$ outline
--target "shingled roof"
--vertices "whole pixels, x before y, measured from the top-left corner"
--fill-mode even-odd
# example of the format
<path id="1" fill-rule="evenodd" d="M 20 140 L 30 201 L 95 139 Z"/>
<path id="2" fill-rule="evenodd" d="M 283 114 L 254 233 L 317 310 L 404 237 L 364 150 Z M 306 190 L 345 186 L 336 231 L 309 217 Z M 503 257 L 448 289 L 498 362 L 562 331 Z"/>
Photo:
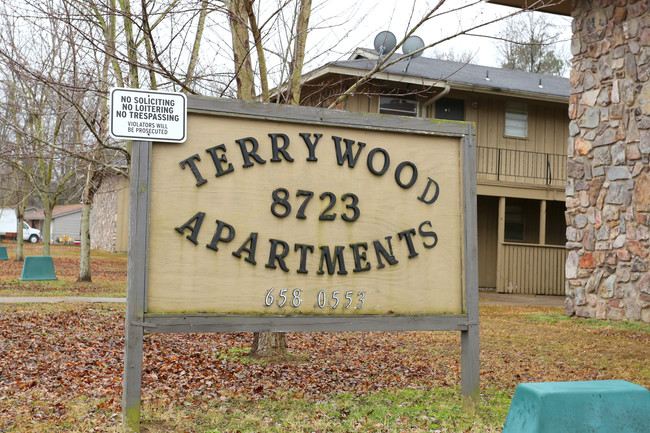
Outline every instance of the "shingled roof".
<path id="1" fill-rule="evenodd" d="M 570 94 L 570 82 L 567 78 L 478 65 L 423 57 L 411 60 L 406 72 L 407 59 L 400 61 L 383 71 L 383 76 L 389 75 L 395 81 L 400 81 L 400 77 L 419 78 L 429 82 L 437 81 L 455 88 L 493 93 L 500 92 L 520 93 L 532 97 L 539 96 L 543 99 L 558 99 L 568 101 Z M 321 75 L 329 69 L 335 69 L 339 74 L 343 70 L 356 71 L 360 72 L 372 70 L 378 60 L 370 58 L 359 58 L 351 60 L 346 60 L 331 62 L 311 74 Z"/>
<path id="2" fill-rule="evenodd" d="M 52 217 L 55 218 L 66 215 L 72 213 L 81 211 L 82 204 L 69 204 L 67 205 L 56 205 L 53 209 L 52 213 Z M 26 211 L 24 217 L 25 220 L 44 220 L 44 210 L 41 208 L 33 208 Z"/>

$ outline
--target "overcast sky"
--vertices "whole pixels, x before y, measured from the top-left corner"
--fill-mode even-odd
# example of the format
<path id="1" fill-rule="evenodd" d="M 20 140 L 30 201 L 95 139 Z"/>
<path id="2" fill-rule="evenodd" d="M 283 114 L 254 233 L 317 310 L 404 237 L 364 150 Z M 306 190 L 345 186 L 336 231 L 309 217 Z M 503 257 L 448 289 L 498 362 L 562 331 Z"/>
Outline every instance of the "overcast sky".
<path id="1" fill-rule="evenodd" d="M 424 11 L 432 7 L 438 1 L 412 0 L 328 0 L 324 2 L 314 2 L 311 24 L 321 27 L 308 36 L 308 50 L 327 53 L 313 62 L 314 67 L 339 58 L 346 58 L 357 47 L 372 48 L 375 35 L 382 30 L 389 30 L 395 34 L 399 40 L 409 28 L 420 19 Z M 448 13 L 425 24 L 416 34 L 429 44 L 471 27 L 512 13 L 516 9 L 481 2 L 461 10 Z M 452 49 L 456 52 L 470 52 L 474 54 L 473 63 L 489 66 L 498 66 L 496 42 L 488 37 L 472 36 L 460 36 L 440 45 L 439 49 L 445 51 Z M 571 18 L 548 14 L 544 14 L 563 31 L 563 42 L 557 47 L 568 54 L 571 31 Z M 498 34 L 503 23 L 499 22 L 473 31 L 475 35 L 494 36 Z M 475 3 L 475 1 L 459 0 L 448 0 L 445 6 L 447 11 L 452 7 Z M 433 57 L 433 50 L 428 50 L 424 56 Z M 342 41 L 335 47 L 329 50 L 338 40 Z M 333 28 L 328 25 L 336 24 Z"/>

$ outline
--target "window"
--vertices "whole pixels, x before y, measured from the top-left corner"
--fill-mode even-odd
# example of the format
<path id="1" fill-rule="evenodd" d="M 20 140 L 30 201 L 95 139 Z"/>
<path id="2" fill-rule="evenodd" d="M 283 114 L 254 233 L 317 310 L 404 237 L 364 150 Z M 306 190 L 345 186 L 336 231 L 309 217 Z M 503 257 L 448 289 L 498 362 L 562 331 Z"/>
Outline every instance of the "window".
<path id="1" fill-rule="evenodd" d="M 29 229 L 30 227 L 27 223 L 23 222 L 23 229 Z"/>
<path id="2" fill-rule="evenodd" d="M 460 121 L 464 121 L 465 119 L 464 100 L 460 99 L 448 98 L 442 98 L 436 101 L 435 108 L 435 118 L 440 119 Z"/>
<path id="3" fill-rule="evenodd" d="M 505 212 L 505 227 L 504 240 L 513 242 L 523 242 L 525 238 L 525 214 L 523 208 L 518 205 L 507 205 Z"/>
<path id="4" fill-rule="evenodd" d="M 379 113 L 414 117 L 417 117 L 418 111 L 418 107 L 417 100 L 395 97 L 381 96 L 379 103 Z"/>
<path id="5" fill-rule="evenodd" d="M 505 135 L 510 137 L 523 138 L 527 138 L 527 127 L 528 113 L 526 104 L 511 102 L 506 102 L 505 111 Z"/>

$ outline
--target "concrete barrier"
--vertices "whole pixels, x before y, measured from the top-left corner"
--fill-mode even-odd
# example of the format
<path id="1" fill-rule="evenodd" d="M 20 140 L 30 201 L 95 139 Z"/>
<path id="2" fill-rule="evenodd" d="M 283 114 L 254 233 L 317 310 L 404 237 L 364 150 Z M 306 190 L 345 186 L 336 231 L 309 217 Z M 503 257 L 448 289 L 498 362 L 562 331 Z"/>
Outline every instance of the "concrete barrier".
<path id="1" fill-rule="evenodd" d="M 520 384 L 516 389 L 502 433 L 650 433 L 650 391 L 641 386 L 621 380 L 607 380 L 603 381 L 528 383 Z"/>
<path id="2" fill-rule="evenodd" d="M 51 256 L 27 256 L 24 261 L 21 279 L 19 280 L 26 281 L 57 280 L 54 269 L 53 260 Z"/>

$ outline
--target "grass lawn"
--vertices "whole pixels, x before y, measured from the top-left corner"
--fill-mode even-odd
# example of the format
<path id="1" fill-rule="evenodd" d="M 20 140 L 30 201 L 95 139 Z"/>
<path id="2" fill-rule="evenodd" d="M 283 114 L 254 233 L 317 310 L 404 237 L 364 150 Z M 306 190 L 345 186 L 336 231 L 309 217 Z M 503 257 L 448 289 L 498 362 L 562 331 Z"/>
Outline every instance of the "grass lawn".
<path id="1" fill-rule="evenodd" d="M 481 368 L 481 405 L 475 413 L 464 412 L 460 395 L 460 336 L 458 332 L 388 332 L 292 333 L 287 336 L 289 350 L 296 355 L 295 361 L 273 364 L 256 362 L 246 357 L 252 341 L 251 333 L 146 335 L 144 347 L 142 432 L 500 432 L 516 385 L 523 382 L 620 379 L 650 387 L 650 326 L 646 324 L 596 321 L 565 317 L 560 308 L 523 306 L 482 306 L 480 310 Z M 124 304 L 0 304 L 0 432 L 120 432 L 121 385 L 124 342 Z M 125 293 L 126 259 L 123 255 L 93 254 L 93 284 L 76 285 L 77 247 L 56 246 L 53 250 L 58 283 L 36 285 L 17 282 L 21 269 L 12 262 L 0 262 L 0 296 L 68 294 L 102 295 Z"/>
<path id="2" fill-rule="evenodd" d="M 2 242 L 0 245 L 7 246 L 9 261 L 0 261 L 0 296 L 90 296 L 121 297 L 126 296 L 126 270 L 127 258 L 126 254 L 114 254 L 97 250 L 91 251 L 91 266 L 92 282 L 76 283 L 79 273 L 80 247 L 69 245 L 52 245 L 51 249 L 57 281 L 20 281 L 23 263 L 14 261 L 16 254 L 16 242 Z M 25 256 L 41 255 L 43 246 L 39 244 L 24 244 Z"/>

